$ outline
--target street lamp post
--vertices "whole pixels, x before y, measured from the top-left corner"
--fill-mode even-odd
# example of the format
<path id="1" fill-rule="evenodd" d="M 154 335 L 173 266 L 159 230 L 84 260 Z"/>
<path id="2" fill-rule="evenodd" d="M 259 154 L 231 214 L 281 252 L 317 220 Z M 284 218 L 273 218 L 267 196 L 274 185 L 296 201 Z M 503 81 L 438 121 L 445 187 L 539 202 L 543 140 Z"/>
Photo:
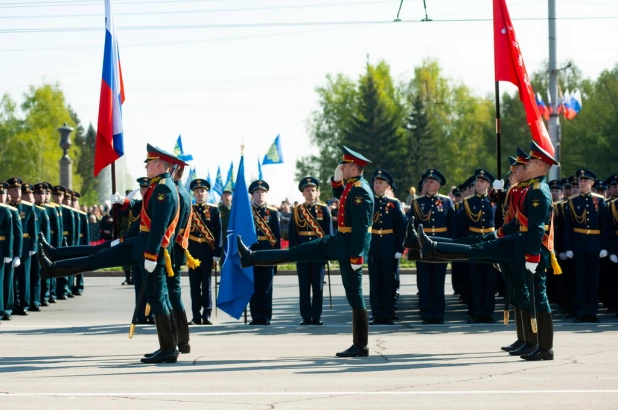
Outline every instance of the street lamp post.
<path id="1" fill-rule="evenodd" d="M 59 160 L 60 168 L 60 185 L 64 186 L 65 188 L 72 189 L 72 161 L 69 156 L 68 151 L 72 144 L 70 137 L 70 135 L 73 130 L 73 128 L 67 125 L 66 121 L 62 126 L 58 128 L 60 135 L 60 144 L 59 144 L 63 151 L 63 157 Z"/>

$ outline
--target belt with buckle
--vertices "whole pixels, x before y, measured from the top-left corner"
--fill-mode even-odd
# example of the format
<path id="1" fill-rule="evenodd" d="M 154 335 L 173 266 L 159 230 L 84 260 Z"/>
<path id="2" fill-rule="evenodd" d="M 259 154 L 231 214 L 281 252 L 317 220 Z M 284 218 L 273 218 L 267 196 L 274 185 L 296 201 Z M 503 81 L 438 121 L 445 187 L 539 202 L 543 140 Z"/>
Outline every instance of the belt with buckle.
<path id="1" fill-rule="evenodd" d="M 202 238 L 191 235 L 189 235 L 189 240 L 199 243 L 205 243 L 209 241 L 205 238 Z"/>
<path id="2" fill-rule="evenodd" d="M 482 228 L 469 227 L 468 230 L 472 232 L 484 234 L 485 233 L 490 233 L 495 231 L 495 229 L 494 227 Z"/>
<path id="3" fill-rule="evenodd" d="M 573 228 L 573 232 L 585 234 L 590 235 L 600 235 L 601 231 L 599 230 L 589 229 Z"/>
<path id="4" fill-rule="evenodd" d="M 371 232 L 373 234 L 381 235 L 392 234 L 394 233 L 393 229 L 372 229 Z"/>

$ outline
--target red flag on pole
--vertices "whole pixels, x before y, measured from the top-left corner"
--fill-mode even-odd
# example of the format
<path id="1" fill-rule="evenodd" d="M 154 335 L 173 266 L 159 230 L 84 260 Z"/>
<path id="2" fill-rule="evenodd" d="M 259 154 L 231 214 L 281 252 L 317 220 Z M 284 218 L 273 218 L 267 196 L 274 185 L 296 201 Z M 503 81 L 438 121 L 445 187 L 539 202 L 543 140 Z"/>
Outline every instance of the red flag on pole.
<path id="1" fill-rule="evenodd" d="M 515 33 L 505 0 L 493 0 L 494 32 L 495 80 L 511 82 L 519 88 L 519 95 L 525 109 L 527 121 L 532 134 L 532 139 L 536 142 L 552 156 L 554 155 L 554 149 L 547 131 L 536 104 L 534 91 L 530 82 L 519 45 Z"/>

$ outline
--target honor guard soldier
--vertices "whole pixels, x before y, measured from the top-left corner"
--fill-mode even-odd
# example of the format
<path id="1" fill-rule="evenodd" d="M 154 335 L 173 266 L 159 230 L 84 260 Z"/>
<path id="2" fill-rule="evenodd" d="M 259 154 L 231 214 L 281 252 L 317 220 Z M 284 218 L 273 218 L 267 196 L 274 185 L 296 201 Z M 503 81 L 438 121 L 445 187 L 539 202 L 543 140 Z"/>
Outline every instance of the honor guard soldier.
<path id="1" fill-rule="evenodd" d="M 59 209 L 62 214 L 62 221 L 63 225 L 62 236 L 62 243 L 63 247 L 74 246 L 74 234 L 76 231 L 75 220 L 72 207 L 67 205 L 67 204 L 72 196 L 72 191 L 66 187 L 58 186 L 54 188 L 54 193 L 58 193 L 57 198 L 59 201 Z M 56 277 L 56 300 L 66 300 L 70 297 L 73 297 L 69 287 L 69 277 Z"/>
<path id="2" fill-rule="evenodd" d="M 176 339 L 171 316 L 168 306 L 165 277 L 174 274 L 171 264 L 171 254 L 175 231 L 179 216 L 179 201 L 177 191 L 169 173 L 173 165 L 181 163 L 175 156 L 148 144 L 147 149 L 146 169 L 150 180 L 150 186 L 145 194 L 140 219 L 140 234 L 123 240 L 113 241 L 114 245 L 86 256 L 71 259 L 51 261 L 46 253 L 45 246 L 41 247 L 39 254 L 44 276 L 52 277 L 70 276 L 81 272 L 134 263 L 143 264 L 146 293 L 151 310 L 155 317 L 159 342 L 159 350 L 141 359 L 142 363 L 176 363 L 179 352 L 176 348 Z"/>
<path id="3" fill-rule="evenodd" d="M 13 251 L 14 247 L 13 240 L 13 231 L 14 227 L 13 222 L 13 216 L 11 211 L 11 207 L 5 204 L 6 200 L 7 190 L 9 185 L 4 182 L 0 182 L 0 287 L 0 320 L 5 316 L 5 294 L 4 290 L 5 286 L 5 270 L 10 270 L 13 258 Z"/>
<path id="4" fill-rule="evenodd" d="M 64 246 L 64 231 L 63 210 L 61 205 L 63 201 L 66 190 L 64 187 L 59 185 L 55 186 L 50 186 L 50 195 L 49 204 L 53 212 L 48 211 L 52 227 L 51 234 L 51 245 L 57 248 L 60 248 Z M 49 303 L 56 303 L 57 297 L 57 282 L 56 278 L 47 278 L 44 283 L 49 283 Z"/>
<path id="5" fill-rule="evenodd" d="M 20 177 L 15 177 L 8 180 L 9 186 L 9 204 L 18 210 L 22 224 L 23 233 L 22 234 L 23 239 L 22 244 L 21 261 L 20 265 L 15 267 L 14 279 L 15 305 L 14 313 L 20 315 L 27 315 L 30 304 L 30 259 L 32 255 L 36 253 L 37 243 L 37 234 L 36 227 L 37 223 L 34 204 L 21 199 L 23 182 Z M 27 183 L 25 190 L 32 192 L 31 185 Z"/>
<path id="6" fill-rule="evenodd" d="M 11 213 L 13 226 L 13 258 L 11 262 L 5 261 L 5 269 L 3 289 L 4 307 L 4 312 L 2 320 L 11 320 L 15 302 L 14 281 L 14 276 L 15 268 L 21 264 L 21 259 L 23 240 L 23 230 L 19 210 L 13 206 L 7 205 Z M 0 190 L 0 198 L 3 203 L 7 204 L 8 196 L 9 183 L 1 182 L 2 190 Z"/>
<path id="7" fill-rule="evenodd" d="M 277 209 L 266 204 L 267 194 L 269 190 L 269 186 L 267 182 L 262 180 L 258 180 L 251 183 L 248 189 L 249 193 L 252 197 L 252 211 L 256 229 L 257 242 L 251 246 L 251 250 L 269 250 L 281 248 L 281 237 L 279 219 L 279 213 Z M 272 318 L 272 310 L 273 276 L 276 268 L 272 266 L 256 266 L 254 269 L 254 293 L 250 301 L 250 308 L 252 320 L 250 324 L 255 325 L 269 325 Z"/>
<path id="8" fill-rule="evenodd" d="M 233 195 L 231 184 L 228 184 L 224 189 L 221 198 L 221 202 L 219 205 L 219 213 L 221 218 L 222 232 L 222 260 L 220 260 L 220 265 L 223 266 L 223 263 L 226 256 L 227 248 L 227 229 L 229 221 L 232 203 Z"/>
<path id="9" fill-rule="evenodd" d="M 373 195 L 368 183 L 363 177 L 364 167 L 372 161 L 344 146 L 343 157 L 335 171 L 335 176 L 331 178 L 334 197 L 340 200 L 340 206 L 337 218 L 338 230 L 336 234 L 302 244 L 288 250 L 280 250 L 252 251 L 244 246 L 240 237 L 236 240 L 242 267 L 255 266 L 272 266 L 290 262 L 324 262 L 338 259 L 347 300 L 353 309 L 353 345 L 344 351 L 337 353 L 337 357 L 365 357 L 369 355 L 368 342 L 368 318 L 362 290 L 362 266 L 369 251 L 374 201 Z"/>
<path id="10" fill-rule="evenodd" d="M 593 183 L 593 187 L 592 188 L 593 192 L 598 194 L 604 197 L 605 199 L 607 189 L 607 185 L 606 185 L 604 180 L 598 179 Z"/>
<path id="11" fill-rule="evenodd" d="M 32 188 L 33 196 L 33 200 L 35 204 L 35 211 L 37 218 L 37 232 L 44 235 L 48 243 L 50 239 L 50 220 L 45 205 L 47 186 L 44 182 L 35 184 Z M 40 266 L 37 257 L 31 258 L 30 283 L 30 295 L 31 299 L 30 304 L 30 311 L 40 311 L 40 307 L 42 302 L 42 281 L 40 275 Z"/>
<path id="12" fill-rule="evenodd" d="M 322 238 L 332 234 L 331 214 L 327 205 L 319 202 L 319 182 L 316 178 L 309 176 L 300 180 L 298 187 L 304 198 L 305 202 L 294 207 L 288 230 L 289 246 L 291 248 L 318 238 Z M 296 266 L 298 275 L 300 312 L 302 319 L 301 325 L 322 325 L 321 317 L 323 304 L 323 289 L 325 268 L 323 262 L 298 262 Z"/>
<path id="13" fill-rule="evenodd" d="M 552 198 L 553 216 L 554 247 L 556 254 L 560 255 L 565 252 L 564 247 L 564 232 L 563 228 L 564 218 L 563 208 L 564 202 L 562 198 L 563 192 L 562 184 L 560 180 L 553 180 L 548 182 Z M 554 275 L 553 272 L 549 272 L 547 278 L 547 293 L 550 303 L 558 303 L 559 307 L 563 307 L 562 299 L 563 291 L 563 275 Z"/>
<path id="14" fill-rule="evenodd" d="M 118 204 L 114 203 L 112 206 L 112 215 L 114 211 L 114 207 L 118 209 L 116 211 L 117 221 L 114 222 L 117 223 L 117 228 L 118 238 L 123 237 L 129 228 L 131 224 L 129 220 L 129 216 L 130 206 L 125 206 L 124 203 Z M 125 275 L 125 279 L 120 285 L 134 285 L 134 280 L 132 277 L 132 266 L 122 266 Z M 139 189 L 132 190 L 134 191 L 128 190 L 125 191 L 126 198 L 130 200 L 133 196 Z"/>
<path id="15" fill-rule="evenodd" d="M 88 217 L 87 213 L 81 210 L 80 209 L 79 199 L 82 195 L 78 192 L 73 190 L 72 199 L 72 205 L 75 217 L 78 222 L 76 234 L 76 241 L 75 246 L 90 246 L 90 233 Z M 83 272 L 69 279 L 70 289 L 73 295 L 77 296 L 81 296 L 84 291 L 84 277 Z"/>
<path id="16" fill-rule="evenodd" d="M 456 239 L 456 226 L 455 211 L 451 199 L 447 196 L 439 194 L 439 188 L 447 183 L 443 174 L 435 169 L 431 169 L 426 172 L 423 187 L 425 191 L 425 195 L 414 200 L 412 204 L 412 211 L 415 218 L 415 225 L 423 224 L 428 235 Z M 444 324 L 445 300 L 444 288 L 447 263 L 428 263 L 418 261 L 417 270 L 419 290 L 419 302 L 423 324 Z"/>
<path id="17" fill-rule="evenodd" d="M 211 282 L 213 265 L 218 262 L 222 251 L 222 234 L 221 219 L 218 206 L 207 203 L 208 195 L 211 187 L 209 181 L 202 179 L 196 179 L 191 182 L 190 187 L 196 202 L 192 207 L 192 215 L 191 230 L 189 238 L 189 251 L 194 258 L 201 261 L 200 265 L 189 269 L 189 273 L 192 307 L 192 321 L 188 324 L 195 325 L 212 325 L 211 316 L 213 303 Z"/>
<path id="18" fill-rule="evenodd" d="M 569 197 L 565 219 L 565 244 L 567 258 L 575 260 L 576 317 L 574 322 L 598 322 L 597 312 L 598 310 L 599 274 L 600 258 L 608 257 L 607 244 L 607 210 L 604 196 L 590 192 L 596 175 L 587 169 L 579 169 L 576 174 L 579 179 L 580 193 Z"/>
<path id="19" fill-rule="evenodd" d="M 463 224 L 463 234 L 467 236 L 483 235 L 495 231 L 494 220 L 495 208 L 487 197 L 488 189 L 496 178 L 488 171 L 484 169 L 476 169 L 475 174 L 475 194 L 469 196 L 464 199 L 462 216 Z M 471 263 L 470 268 L 470 309 L 471 313 L 468 323 L 495 323 L 494 315 L 495 305 L 495 292 L 497 273 L 495 269 L 491 264 Z"/>
<path id="20" fill-rule="evenodd" d="M 383 324 L 392 325 L 395 317 L 394 303 L 395 299 L 393 282 L 395 275 L 396 262 L 403 254 L 403 243 L 405 235 L 405 224 L 401 207 L 401 203 L 397 200 L 385 196 L 386 190 L 394 186 L 393 177 L 385 169 L 376 169 L 373 175 L 374 201 L 374 211 L 372 221 L 372 236 L 368 262 L 370 285 L 370 301 L 373 319 L 370 324 Z"/>

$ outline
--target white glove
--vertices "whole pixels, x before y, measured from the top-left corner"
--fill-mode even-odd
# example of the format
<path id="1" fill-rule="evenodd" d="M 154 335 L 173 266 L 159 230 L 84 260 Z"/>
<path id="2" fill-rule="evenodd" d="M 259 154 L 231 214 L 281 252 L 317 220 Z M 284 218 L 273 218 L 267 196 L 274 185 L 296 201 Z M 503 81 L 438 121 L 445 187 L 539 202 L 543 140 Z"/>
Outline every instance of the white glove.
<path id="1" fill-rule="evenodd" d="M 613 254 L 609 256 L 610 260 L 610 261 L 614 263 L 618 263 L 618 256 L 615 254 Z"/>
<path id="2" fill-rule="evenodd" d="M 5 264 L 10 263 L 12 262 L 12 258 L 8 257 L 4 257 L 4 262 Z"/>
<path id="3" fill-rule="evenodd" d="M 21 261 L 19 257 L 14 257 L 12 262 L 12 266 L 15 268 L 20 266 L 21 265 Z"/>
<path id="4" fill-rule="evenodd" d="M 558 254 L 560 260 L 566 260 L 567 258 L 567 257 L 566 253 L 562 252 L 563 253 L 559 253 L 559 256 Z"/>
<path id="5" fill-rule="evenodd" d="M 117 191 L 116 193 L 115 193 L 109 197 L 109 200 L 112 205 L 114 204 L 118 204 L 123 203 L 125 198 L 121 196 Z"/>
<path id="6" fill-rule="evenodd" d="M 504 189 L 504 180 L 500 179 L 500 180 L 495 179 L 493 183 L 493 189 L 499 191 Z"/>
<path id="7" fill-rule="evenodd" d="M 362 268 L 362 264 L 351 264 L 352 269 L 355 271 L 356 271 Z"/>
<path id="8" fill-rule="evenodd" d="M 341 169 L 341 164 L 336 167 L 334 177 L 334 181 L 338 182 L 343 180 L 343 173 Z"/>
<path id="9" fill-rule="evenodd" d="M 499 239 L 498 235 L 498 231 L 496 231 L 498 230 L 494 231 L 494 237 L 497 239 Z"/>
<path id="10" fill-rule="evenodd" d="M 144 266 L 145 270 L 149 272 L 149 273 L 153 272 L 156 267 L 157 264 L 156 261 L 151 261 L 146 259 L 144 262 Z"/>
<path id="11" fill-rule="evenodd" d="M 215 261 L 215 263 L 219 261 L 220 259 L 220 257 L 214 256 L 212 257 L 214 263 Z"/>
<path id="12" fill-rule="evenodd" d="M 117 240 L 113 240 L 110 245 L 110 247 L 116 246 L 116 245 L 120 243 L 120 239 L 115 239 Z"/>
<path id="13" fill-rule="evenodd" d="M 572 259 L 574 256 L 573 252 L 569 250 L 567 251 L 566 252 L 566 256 L 568 259 Z"/>
<path id="14" fill-rule="evenodd" d="M 139 191 L 140 191 L 140 188 L 137 188 L 132 191 L 127 195 L 126 199 L 132 199 L 135 194 Z"/>
<path id="15" fill-rule="evenodd" d="M 394 258 L 396 259 L 400 259 L 402 257 L 402 253 L 398 252 L 396 252 Z"/>
<path id="16" fill-rule="evenodd" d="M 535 273 L 538 265 L 539 263 L 530 262 L 526 262 L 525 265 L 526 269 L 532 273 Z"/>
<path id="17" fill-rule="evenodd" d="M 600 258 L 604 258 L 608 256 L 608 251 L 606 250 L 601 250 L 599 256 Z"/>
<path id="18" fill-rule="evenodd" d="M 36 251 L 30 251 L 28 252 L 29 256 L 34 256 L 32 255 L 36 254 Z"/>

